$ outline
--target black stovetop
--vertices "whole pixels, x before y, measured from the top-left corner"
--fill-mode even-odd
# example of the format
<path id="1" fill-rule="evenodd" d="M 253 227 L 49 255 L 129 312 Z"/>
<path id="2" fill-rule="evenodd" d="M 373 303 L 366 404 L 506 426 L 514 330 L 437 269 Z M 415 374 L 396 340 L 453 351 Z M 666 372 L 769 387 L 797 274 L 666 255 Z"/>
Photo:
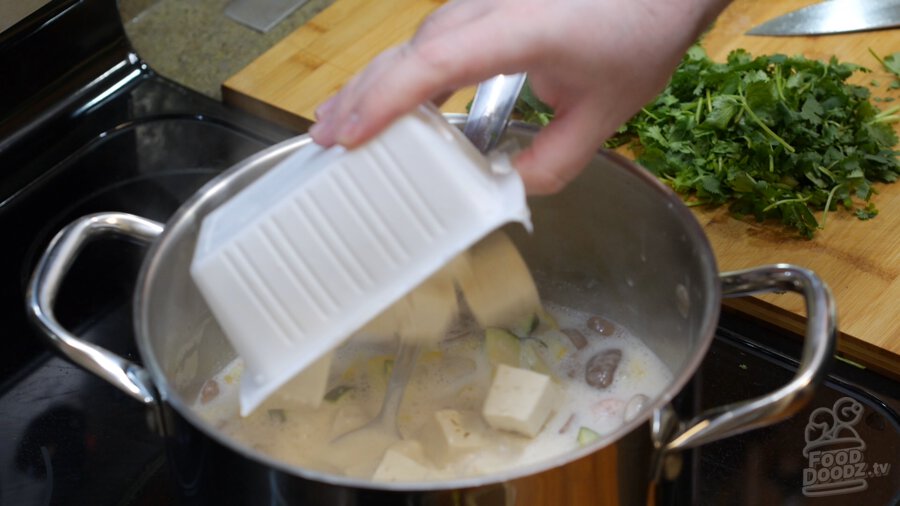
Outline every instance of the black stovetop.
<path id="1" fill-rule="evenodd" d="M 771 504 L 811 505 L 900 505 L 900 471 L 894 468 L 900 460 L 900 383 L 849 363 L 835 360 L 829 376 L 806 407 L 784 422 L 702 446 L 691 453 L 691 470 L 678 485 L 690 491 L 691 501 L 676 504 L 754 505 Z M 691 385 L 680 396 L 690 398 L 689 403 L 706 408 L 723 405 L 770 392 L 789 381 L 795 372 L 802 342 L 796 336 L 726 310 L 721 317 L 715 340 Z"/>
<path id="2" fill-rule="evenodd" d="M 115 0 L 54 0 L 0 35 L 0 181 L 0 229 L 4 238 L 0 254 L 0 425 L 0 505 L 65 504 L 141 504 L 148 486 L 160 482 L 148 504 L 168 504 L 158 500 L 172 485 L 165 470 L 162 440 L 149 429 L 144 408 L 106 383 L 48 352 L 42 337 L 27 320 L 23 295 L 30 272 L 53 235 L 71 220 L 96 211 L 124 211 L 163 221 L 206 181 L 246 157 L 295 133 L 229 108 L 156 74 L 131 50 L 121 25 Z M 130 324 L 130 297 L 145 248 L 125 241 L 107 241 L 87 246 L 61 289 L 57 312 L 62 323 L 90 342 L 97 343 L 139 362 Z"/>
<path id="3" fill-rule="evenodd" d="M 163 221 L 200 185 L 240 160 L 294 133 L 228 108 L 157 75 L 130 49 L 120 24 L 114 0 L 56 0 L 0 36 L 0 150 L 0 226 L 4 239 L 0 254 L 0 450 L 0 506 L 43 504 L 82 505 L 172 504 L 179 496 L 179 484 L 167 467 L 162 438 L 149 429 L 145 408 L 107 383 L 51 354 L 37 331 L 26 321 L 24 288 L 37 259 L 55 232 L 74 219 L 95 211 L 124 211 Z M 896 381 L 838 361 L 827 383 L 807 408 L 784 423 L 701 447 L 689 453 L 684 473 L 665 498 L 670 504 L 897 504 L 900 499 L 900 469 L 894 469 L 900 455 L 900 387 Z M 766 393 L 789 381 L 800 353 L 797 338 L 726 310 L 717 337 L 696 377 L 676 400 L 684 414 Z M 57 297 L 57 314 L 63 324 L 81 336 L 139 363 L 131 323 L 131 294 L 145 248 L 125 241 L 107 241 L 86 246 Z M 822 422 L 840 425 L 844 447 L 815 446 Z"/>

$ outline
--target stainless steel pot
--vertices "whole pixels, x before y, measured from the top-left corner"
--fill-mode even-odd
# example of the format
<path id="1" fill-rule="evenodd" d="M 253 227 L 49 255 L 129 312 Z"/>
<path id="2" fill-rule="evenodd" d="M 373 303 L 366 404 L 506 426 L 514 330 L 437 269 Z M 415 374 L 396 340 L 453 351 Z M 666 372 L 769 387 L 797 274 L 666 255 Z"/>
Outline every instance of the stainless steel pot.
<path id="1" fill-rule="evenodd" d="M 680 473 L 679 456 L 684 450 L 782 420 L 801 409 L 823 377 L 834 348 L 835 312 L 829 290 L 813 272 L 790 265 L 771 265 L 745 271 L 719 274 L 711 248 L 700 226 L 680 199 L 643 169 L 612 153 L 600 152 L 581 176 L 558 195 L 530 199 L 535 231 L 531 236 L 515 226 L 508 229 L 535 275 L 544 299 L 607 316 L 640 337 L 672 370 L 675 380 L 635 418 L 609 437 L 559 458 L 495 475 L 444 482 L 405 484 L 380 484 L 289 466 L 226 436 L 195 414 L 190 407 L 203 383 L 234 357 L 234 352 L 210 318 L 210 312 L 191 281 L 189 267 L 201 219 L 212 209 L 311 139 L 303 135 L 252 156 L 204 186 L 164 225 L 131 215 L 112 213 L 88 215 L 60 231 L 36 267 L 27 296 L 30 313 L 56 350 L 153 409 L 158 423 L 173 441 L 191 442 L 172 451 L 173 465 L 192 476 L 187 488 L 203 487 L 204 477 L 227 476 L 212 485 L 231 503 L 244 499 L 249 503 L 289 503 L 293 498 L 317 504 L 645 504 L 659 501 L 658 487 Z M 705 412 L 691 420 L 678 420 L 670 403 L 698 368 L 713 337 L 722 299 L 769 291 L 795 291 L 805 298 L 808 317 L 806 340 L 799 370 L 791 383 L 767 395 Z M 54 319 L 53 306 L 60 283 L 83 244 L 100 235 L 122 235 L 152 243 L 142 268 L 134 299 L 134 321 L 143 367 L 73 336 Z M 534 127 L 513 123 L 505 134 L 506 140 L 527 144 L 535 134 Z M 456 116 L 450 119 L 460 125 L 465 118 Z"/>

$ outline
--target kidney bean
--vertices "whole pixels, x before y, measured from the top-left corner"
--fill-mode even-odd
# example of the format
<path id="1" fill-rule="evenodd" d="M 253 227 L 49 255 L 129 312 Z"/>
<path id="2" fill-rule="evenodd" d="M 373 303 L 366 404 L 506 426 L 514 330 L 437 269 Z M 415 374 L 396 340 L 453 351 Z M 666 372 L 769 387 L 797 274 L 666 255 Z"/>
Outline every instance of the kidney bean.
<path id="1" fill-rule="evenodd" d="M 622 351 L 618 349 L 608 349 L 600 352 L 591 357 L 587 363 L 585 371 L 585 379 L 588 384 L 598 389 L 604 389 L 610 386 L 614 379 L 616 370 L 622 358 Z"/>
<path id="2" fill-rule="evenodd" d="M 561 329 L 561 332 L 565 334 L 576 348 L 576 349 L 580 350 L 587 346 L 587 340 L 585 336 L 579 331 L 575 329 Z"/>
<path id="3" fill-rule="evenodd" d="M 203 386 L 201 390 L 201 403 L 205 404 L 209 402 L 218 396 L 220 392 L 218 383 L 214 380 L 210 378 Z"/>
<path id="4" fill-rule="evenodd" d="M 599 316 L 593 316 L 587 320 L 586 325 L 587 328 L 594 331 L 602 336 L 610 336 L 614 333 L 616 329 L 613 323 Z"/>

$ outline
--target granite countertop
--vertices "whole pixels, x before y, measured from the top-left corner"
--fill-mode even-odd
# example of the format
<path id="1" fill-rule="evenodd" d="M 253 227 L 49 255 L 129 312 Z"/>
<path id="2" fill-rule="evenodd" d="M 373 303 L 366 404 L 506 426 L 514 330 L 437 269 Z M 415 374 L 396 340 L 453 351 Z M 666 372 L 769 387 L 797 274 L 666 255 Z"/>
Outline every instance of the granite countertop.
<path id="1" fill-rule="evenodd" d="M 334 0 L 309 0 L 268 32 L 262 33 L 236 22 L 224 14 L 230 0 L 120 0 L 120 8 L 126 32 L 136 52 L 157 72 L 186 86 L 216 99 L 221 100 L 221 85 L 229 77 L 239 71 L 272 46 L 329 5 Z"/>

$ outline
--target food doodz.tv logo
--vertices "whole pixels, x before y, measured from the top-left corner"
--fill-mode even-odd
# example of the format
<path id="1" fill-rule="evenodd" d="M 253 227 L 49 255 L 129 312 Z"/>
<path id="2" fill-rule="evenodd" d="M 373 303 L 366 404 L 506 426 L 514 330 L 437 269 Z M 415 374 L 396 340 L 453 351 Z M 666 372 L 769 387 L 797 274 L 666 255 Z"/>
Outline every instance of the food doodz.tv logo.
<path id="1" fill-rule="evenodd" d="M 860 403 L 850 397 L 844 397 L 837 400 L 831 409 L 824 407 L 814 410 L 810 415 L 805 432 L 806 445 L 802 453 L 808 460 L 808 467 L 803 470 L 803 494 L 808 497 L 827 496 L 863 491 L 868 488 L 867 479 L 886 476 L 890 470 L 890 463 L 873 463 L 870 467 L 865 458 L 866 445 L 854 427 L 861 420 L 864 408 Z"/>

